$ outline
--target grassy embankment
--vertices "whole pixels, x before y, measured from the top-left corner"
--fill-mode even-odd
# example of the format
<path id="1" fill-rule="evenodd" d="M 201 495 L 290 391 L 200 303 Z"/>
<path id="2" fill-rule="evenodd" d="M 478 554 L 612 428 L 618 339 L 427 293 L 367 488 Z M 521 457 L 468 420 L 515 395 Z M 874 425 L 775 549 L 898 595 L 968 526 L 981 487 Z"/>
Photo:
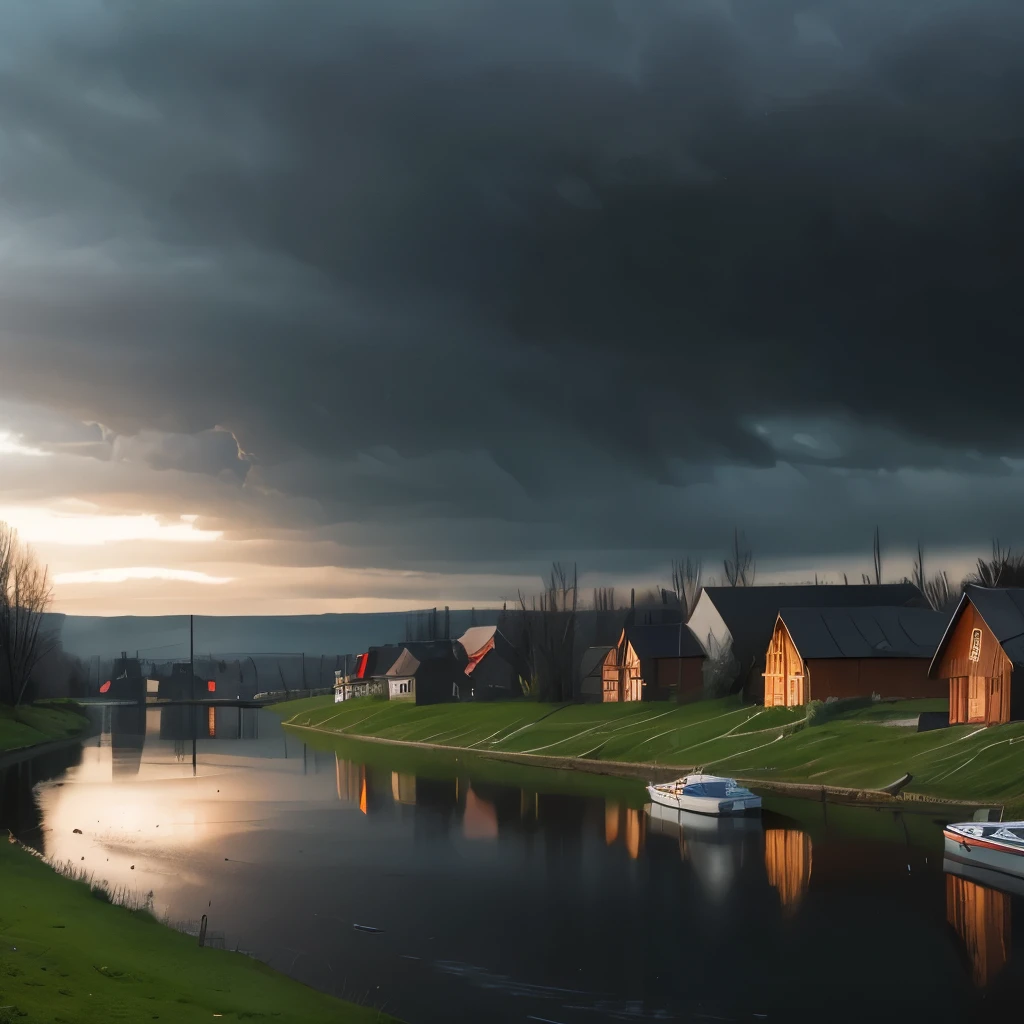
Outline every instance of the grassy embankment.
<path id="1" fill-rule="evenodd" d="M 267 1020 L 291 1024 L 367 1024 L 391 1020 L 375 1010 L 344 1003 L 287 978 L 244 954 L 199 948 L 196 940 L 163 926 L 146 913 L 113 906 L 97 898 L 86 885 L 55 874 L 46 864 L 3 839 L 0 843 L 0 1024 L 107 1024 L 112 1021 L 210 1022 L 217 1018 L 226 1022 Z"/>
<path id="2" fill-rule="evenodd" d="M 16 708 L 0 703 L 0 754 L 49 742 L 74 738 L 85 732 L 89 724 L 88 719 L 72 707 L 63 707 L 59 704 L 26 706 Z"/>
<path id="3" fill-rule="evenodd" d="M 760 780 L 869 789 L 883 787 L 907 771 L 915 776 L 907 791 L 948 799 L 1018 804 L 1024 801 L 1024 722 L 985 729 L 964 726 L 917 733 L 914 727 L 882 724 L 914 718 L 918 713 L 945 709 L 945 700 L 923 700 L 883 704 L 844 713 L 811 728 L 805 722 L 805 709 L 767 708 L 741 705 L 734 697 L 682 706 L 669 703 L 586 705 L 547 705 L 531 702 L 422 706 L 364 698 L 338 705 L 326 696 L 276 706 L 288 725 L 318 729 L 333 735 L 438 744 L 483 754 L 525 753 L 562 758 L 642 763 L 683 769 L 697 766 L 754 782 Z"/>

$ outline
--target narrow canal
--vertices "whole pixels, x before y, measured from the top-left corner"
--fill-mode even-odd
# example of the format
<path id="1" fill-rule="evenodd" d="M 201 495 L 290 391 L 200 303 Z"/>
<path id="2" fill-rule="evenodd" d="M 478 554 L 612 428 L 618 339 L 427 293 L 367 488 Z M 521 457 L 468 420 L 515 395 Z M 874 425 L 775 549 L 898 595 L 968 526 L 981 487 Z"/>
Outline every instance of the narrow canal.
<path id="1" fill-rule="evenodd" d="M 938 823 L 925 816 L 827 807 L 798 801 L 768 801 L 760 821 L 661 820 L 644 807 L 642 785 L 419 754 L 378 744 L 314 748 L 267 711 L 202 710 L 194 766 L 188 710 L 134 708 L 96 709 L 98 733 L 83 744 L 0 770 L 0 824 L 49 857 L 147 899 L 158 916 L 196 929 L 205 914 L 208 942 L 249 951 L 284 972 L 331 993 L 382 1007 L 411 1024 L 439 1022 L 767 1021 L 970 1020 L 1018 1009 L 1024 990 L 1024 895 L 945 871 Z"/>

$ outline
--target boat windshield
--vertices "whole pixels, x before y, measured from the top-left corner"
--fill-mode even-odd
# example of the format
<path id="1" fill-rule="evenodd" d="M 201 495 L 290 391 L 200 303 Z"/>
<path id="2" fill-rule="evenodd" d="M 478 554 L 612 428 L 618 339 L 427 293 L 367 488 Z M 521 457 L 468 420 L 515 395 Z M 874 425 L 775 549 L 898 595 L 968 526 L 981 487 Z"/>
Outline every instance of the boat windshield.
<path id="1" fill-rule="evenodd" d="M 723 781 L 717 782 L 694 783 L 684 787 L 684 795 L 691 796 L 702 796 L 714 798 L 723 798 L 737 791 L 729 783 Z"/>

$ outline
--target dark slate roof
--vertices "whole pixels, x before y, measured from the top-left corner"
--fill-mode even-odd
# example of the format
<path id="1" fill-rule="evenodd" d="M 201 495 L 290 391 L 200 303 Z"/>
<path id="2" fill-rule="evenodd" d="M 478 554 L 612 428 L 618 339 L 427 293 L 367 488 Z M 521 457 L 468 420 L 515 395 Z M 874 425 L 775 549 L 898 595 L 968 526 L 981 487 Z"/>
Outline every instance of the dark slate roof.
<path id="1" fill-rule="evenodd" d="M 411 642 L 403 647 L 399 656 L 394 663 L 381 673 L 391 677 L 400 677 L 413 676 L 418 680 L 426 674 L 433 676 L 438 675 L 450 675 L 454 678 L 464 674 L 463 661 L 457 658 L 448 641 L 438 641 L 448 645 L 447 649 L 437 648 L 424 648 L 424 644 L 436 642 Z"/>
<path id="2" fill-rule="evenodd" d="M 821 585 L 730 587 L 706 587 L 703 591 L 715 606 L 732 635 L 734 651 L 741 662 L 764 657 L 781 608 L 811 608 L 864 607 L 924 605 L 923 595 L 914 584 L 859 585 Z"/>
<path id="3" fill-rule="evenodd" d="M 931 659 L 947 625 L 947 616 L 929 609 L 909 607 L 872 607 L 842 609 L 796 608 L 781 609 L 779 614 L 803 659 L 839 658 L 914 658 Z"/>
<path id="4" fill-rule="evenodd" d="M 600 667 L 604 659 L 610 651 L 615 649 L 611 646 L 598 646 L 596 647 L 590 647 L 585 650 L 581 662 L 581 678 L 585 679 L 593 675 L 600 675 Z"/>
<path id="5" fill-rule="evenodd" d="M 386 674 L 391 665 L 395 662 L 402 652 L 402 647 L 398 645 L 387 645 L 368 648 L 367 668 L 362 678 L 366 679 Z"/>
<path id="6" fill-rule="evenodd" d="M 663 624 L 627 626 L 625 631 L 627 639 L 640 659 L 652 659 L 675 658 L 681 656 L 702 658 L 706 657 L 706 653 L 694 634 L 687 626 L 678 624 L 664 623 Z"/>
<path id="7" fill-rule="evenodd" d="M 935 669 L 947 641 L 967 602 L 971 602 L 995 636 L 1007 656 L 1015 666 L 1024 666 L 1024 588 L 986 588 L 968 584 L 964 589 L 963 595 L 943 635 L 931 662 L 930 673 Z"/>

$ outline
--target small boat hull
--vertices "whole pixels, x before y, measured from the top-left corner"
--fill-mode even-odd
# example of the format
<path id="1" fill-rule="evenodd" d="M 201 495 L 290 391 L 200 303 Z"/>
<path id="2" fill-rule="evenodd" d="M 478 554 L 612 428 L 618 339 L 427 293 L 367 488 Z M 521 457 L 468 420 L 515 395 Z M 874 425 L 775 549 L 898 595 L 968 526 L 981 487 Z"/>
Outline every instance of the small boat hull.
<path id="1" fill-rule="evenodd" d="M 999 824 L 965 823 L 946 826 L 943 832 L 946 857 L 964 864 L 1024 879 L 1024 822 Z"/>
<path id="2" fill-rule="evenodd" d="M 738 789 L 735 793 L 720 797 L 687 794 L 682 790 L 675 792 L 649 784 L 647 788 L 652 803 L 679 812 L 686 812 L 717 817 L 759 813 L 761 806 L 761 798 L 746 790 Z"/>

